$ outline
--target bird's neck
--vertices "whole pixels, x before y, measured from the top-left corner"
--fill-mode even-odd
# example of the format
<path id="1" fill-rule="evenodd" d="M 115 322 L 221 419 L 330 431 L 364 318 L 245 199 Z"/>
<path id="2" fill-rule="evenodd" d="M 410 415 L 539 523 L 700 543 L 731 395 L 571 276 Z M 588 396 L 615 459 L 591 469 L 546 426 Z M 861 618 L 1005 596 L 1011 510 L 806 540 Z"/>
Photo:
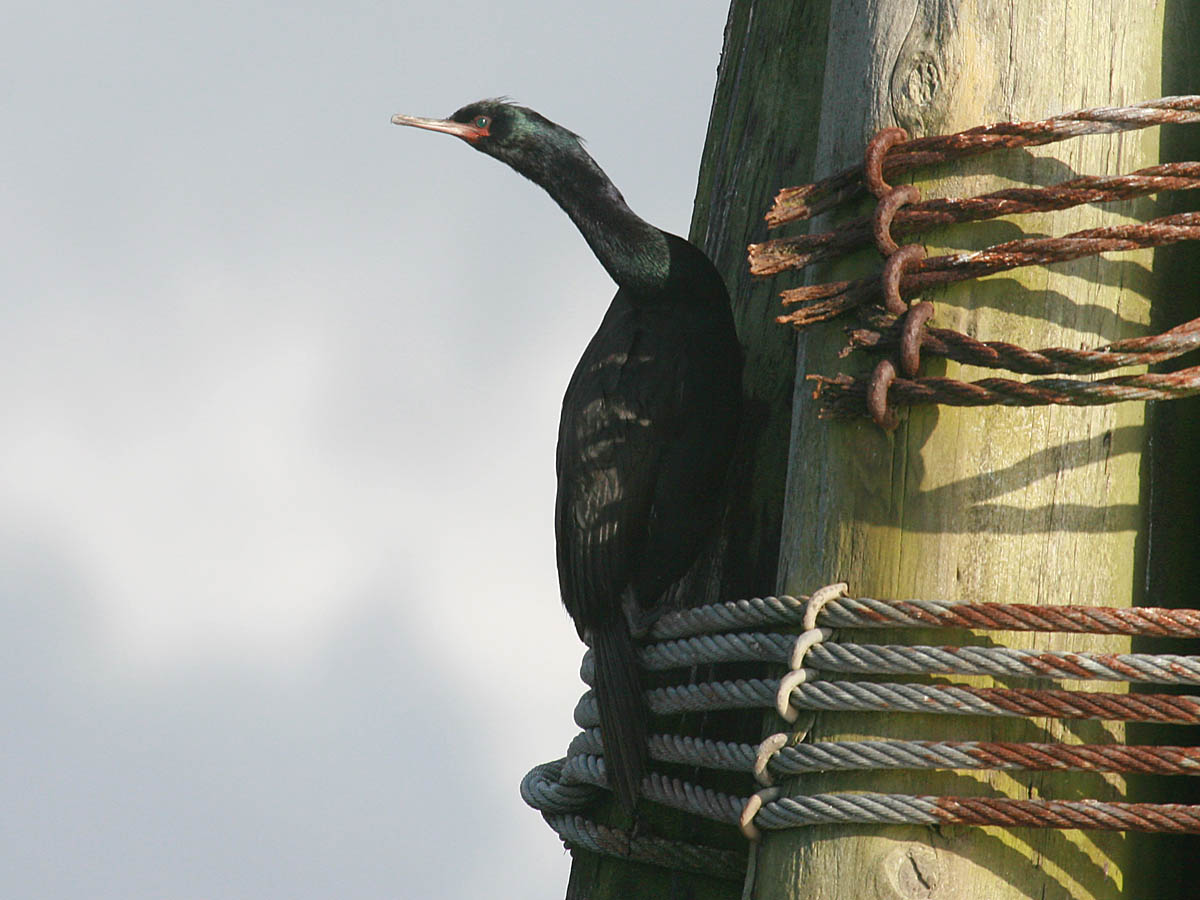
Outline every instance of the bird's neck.
<path id="1" fill-rule="evenodd" d="M 580 148 L 578 152 L 544 159 L 544 170 L 529 176 L 544 187 L 578 227 L 595 255 L 617 284 L 637 294 L 651 294 L 665 286 L 670 270 L 670 257 L 666 235 L 631 211 L 618 190 L 589 155 Z"/>

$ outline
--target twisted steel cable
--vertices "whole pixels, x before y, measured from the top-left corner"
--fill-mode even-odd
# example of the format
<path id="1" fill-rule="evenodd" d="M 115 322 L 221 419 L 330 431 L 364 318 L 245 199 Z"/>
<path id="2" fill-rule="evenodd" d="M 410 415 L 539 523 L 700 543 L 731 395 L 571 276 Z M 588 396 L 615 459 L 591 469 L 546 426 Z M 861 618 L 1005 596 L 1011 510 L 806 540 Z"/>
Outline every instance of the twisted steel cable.
<path id="1" fill-rule="evenodd" d="M 759 746 L 658 733 L 648 743 L 655 762 L 730 771 L 755 772 L 760 765 L 776 779 L 809 772 L 878 769 L 1022 769 L 1200 775 L 1200 748 L 963 741 L 851 741 L 790 745 L 782 734 Z M 1197 808 L 1177 805 L 864 794 L 830 794 L 813 797 L 782 797 L 763 806 L 754 820 L 762 828 L 838 822 L 889 823 L 906 822 L 1070 828 L 1103 828 L 1185 832 L 1200 830 Z M 1186 696 L 866 683 L 818 680 L 800 684 L 789 694 L 793 706 L 813 710 L 890 710 L 927 713 L 1091 718 L 1200 724 L 1200 698 Z M 812 623 L 841 628 L 940 627 L 1191 637 L 1200 635 L 1200 611 L 884 600 L 839 596 L 827 602 Z M 1029 676 L 1119 678 L 1193 683 L 1199 675 L 1196 657 L 1117 654 L 1044 653 L 1001 647 L 921 647 L 825 643 L 810 646 L 805 662 L 813 667 L 878 673 L 944 671 Z M 667 639 L 644 649 L 646 661 L 661 668 L 747 658 L 787 663 L 795 634 L 710 634 L 711 630 L 802 625 L 807 605 L 806 598 L 771 597 L 736 601 L 668 614 L 655 623 L 652 636 Z M 567 759 L 534 769 L 522 784 L 522 794 L 570 842 L 623 856 L 630 853 L 625 833 L 570 832 L 570 824 L 606 782 L 597 712 L 590 691 L 577 704 L 576 719 L 586 730 L 572 742 Z M 657 714 L 732 708 L 773 707 L 779 683 L 768 678 L 667 686 L 647 693 L 649 707 Z M 737 823 L 748 800 L 652 771 L 641 786 L 648 799 L 723 823 Z M 678 850 L 655 849 L 657 864 L 687 868 Z"/>
<path id="2" fill-rule="evenodd" d="M 1200 723 L 1200 701 L 1192 697 L 1163 694 L 1124 694 L 1053 690 L 990 688 L 937 684 L 870 683 L 820 680 L 797 685 L 790 694 L 791 705 L 798 709 L 836 711 L 894 711 L 915 713 L 1068 718 L 1192 724 Z M 645 692 L 650 711 L 658 716 L 735 709 L 773 708 L 779 682 L 765 678 L 667 686 Z M 599 720 L 594 698 L 590 690 L 577 702 L 573 719 L 580 728 L 597 727 Z"/>
<path id="3" fill-rule="evenodd" d="M 597 853 L 674 870 L 689 872 L 726 881 L 741 882 L 745 873 L 746 859 L 744 854 L 655 837 L 635 836 L 626 831 L 610 827 L 578 815 L 543 813 L 543 818 L 559 835 L 567 849 L 578 847 Z"/>
<path id="4" fill-rule="evenodd" d="M 1036 651 L 1010 647 L 881 645 L 848 643 L 820 643 L 809 648 L 804 665 L 822 671 L 865 674 L 956 674 L 1035 678 L 1097 680 L 1171 684 L 1200 684 L 1200 657 L 1168 654 L 1099 654 L 1048 650 Z M 797 637 L 787 634 L 754 632 L 698 636 L 644 646 L 640 651 L 640 661 L 647 670 L 662 671 L 712 663 L 737 662 L 766 662 L 787 665 Z M 582 667 L 583 682 L 592 684 L 592 657 L 589 651 Z"/>
<path id="5" fill-rule="evenodd" d="M 911 297 L 930 287 L 979 277 L 1024 266 L 1052 264 L 1107 252 L 1152 248 L 1188 240 L 1200 240 L 1200 212 L 1186 212 L 1157 218 L 1146 222 L 1087 229 L 1059 237 L 1017 239 L 976 251 L 947 254 L 914 262 L 900 280 L 900 292 L 903 297 Z M 880 277 L 876 275 L 850 281 L 839 281 L 789 289 L 780 294 L 785 305 L 807 304 L 796 310 L 777 317 L 777 322 L 802 328 L 836 317 L 880 297 Z"/>
<path id="6" fill-rule="evenodd" d="M 1124 376 L 1095 383 L 1043 378 L 1030 384 L 1002 378 L 968 383 L 951 379 L 916 379 L 912 365 L 906 373 L 911 378 L 894 380 L 882 361 L 871 379 L 814 377 L 822 418 L 871 416 L 882 428 L 896 427 L 894 406 L 933 403 L 960 406 L 1096 405 L 1116 402 L 1178 399 L 1200 393 L 1200 367 L 1164 374 Z M 1033 123 L 1001 123 L 950 135 L 898 142 L 890 136 L 880 156 L 870 149 L 895 128 L 878 134 L 865 155 L 873 162 L 817 184 L 782 191 L 767 218 L 773 225 L 805 217 L 861 188 L 909 167 L 980 152 L 994 147 L 1039 144 L 1083 133 L 1109 132 L 1162 124 L 1200 121 L 1200 96 L 1180 96 L 1123 107 L 1084 110 Z M 1200 342 L 1200 322 L 1186 324 L 1163 335 L 1090 350 L 1053 348 L 1031 351 L 1004 342 L 982 342 L 956 332 L 902 320 L 912 327 L 902 330 L 897 320 L 884 314 L 866 312 L 869 328 L 853 330 L 847 352 L 865 348 L 892 352 L 899 346 L 912 361 L 929 351 L 961 362 L 1040 375 L 1096 372 L 1127 365 L 1148 365 L 1189 352 Z M 1060 237 L 1018 239 L 973 252 L 956 253 L 910 262 L 894 287 L 891 314 L 901 313 L 899 298 L 912 297 L 929 287 L 1031 265 L 1048 265 L 1099 253 L 1153 247 L 1200 238 L 1200 212 L 1160 217 L 1149 222 L 1089 229 Z M 1061 209 L 1087 202 L 1109 202 L 1163 190 L 1194 189 L 1200 186 L 1200 162 L 1180 162 L 1148 167 L 1123 176 L 1083 176 L 1049 187 L 1015 188 L 970 198 L 931 200 L 888 211 L 889 226 L 908 231 L 951 222 L 976 221 L 1006 214 Z M 859 247 L 878 235 L 875 219 L 859 217 L 831 232 L 770 241 L 750 247 L 751 272 L 762 275 L 803 266 Z M 880 276 L 794 288 L 783 292 L 783 303 L 801 305 L 776 319 L 801 329 L 878 301 L 883 284 Z"/>
<path id="7" fill-rule="evenodd" d="M 1088 406 L 1130 401 L 1154 401 L 1186 398 L 1200 393 L 1200 365 L 1173 372 L 1120 376 L 1092 381 L 1051 378 L 1022 382 L 1004 378 L 989 378 L 969 383 L 939 376 L 911 379 L 895 378 L 888 389 L 888 404 L 918 405 L 934 403 L 955 406 L 980 406 L 987 405 L 1020 406 L 1055 405 Z M 867 416 L 868 380 L 846 375 L 832 377 L 809 376 L 816 384 L 814 395 L 821 405 L 818 415 L 829 418 Z"/>
<path id="8" fill-rule="evenodd" d="M 1178 357 L 1200 347 L 1200 319 L 1195 319 L 1160 334 L 1121 340 L 1093 349 L 1054 347 L 1031 350 L 1006 342 L 984 342 L 954 330 L 927 326 L 921 335 L 920 348 L 922 353 L 945 357 L 961 363 L 1028 374 L 1087 374 L 1128 366 L 1150 365 Z M 849 329 L 850 343 L 840 354 L 844 358 L 855 350 L 866 349 L 896 350 L 900 343 L 901 324 L 896 316 L 881 311 L 865 317 L 871 328 Z"/>
<path id="9" fill-rule="evenodd" d="M 563 779 L 567 760 L 557 760 L 534 767 L 522 780 L 521 794 L 527 804 L 542 813 L 545 820 L 559 835 L 568 848 L 581 847 L 597 853 L 733 881 L 741 881 L 745 870 L 745 854 L 644 835 L 636 835 L 595 822 L 578 814 L 598 793 L 593 786 Z M 674 795 L 688 797 L 692 793 L 678 788 Z"/>
<path id="10" fill-rule="evenodd" d="M 870 792 L 843 792 L 781 797 L 766 802 L 756 814 L 755 825 L 772 830 L 823 824 L 955 824 L 1183 833 L 1200 833 L 1200 805 L 1132 803 L 1123 801 L 1022 799 L 993 797 L 919 796 Z M 545 818 L 570 847 L 574 843 L 596 852 L 707 874 L 724 871 L 731 880 L 745 861 L 737 854 L 649 837 L 631 837 L 628 833 L 594 823 L 575 814 L 542 811 Z M 658 801 L 719 822 L 733 824 L 748 799 L 709 790 L 674 779 L 651 774 L 642 785 Z"/>
<path id="11" fill-rule="evenodd" d="M 1091 800 L 1073 801 L 987 797 L 923 796 L 867 792 L 841 792 L 799 796 L 783 796 L 766 802 L 756 814 L 755 825 L 770 830 L 821 824 L 963 824 L 1184 833 L 1200 833 L 1200 806 Z M 714 870 L 733 874 L 744 864 L 741 855 L 650 837 L 639 837 L 589 821 L 576 814 L 542 810 L 545 818 L 569 846 L 575 844 L 597 852 L 679 869 L 708 873 Z M 642 782 L 647 795 L 657 801 L 718 822 L 735 824 L 748 800 L 653 773 Z M 540 777 L 562 773 L 561 760 L 535 768 Z M 530 791 L 535 797 L 553 793 L 552 788 Z"/>
<path id="12" fill-rule="evenodd" d="M 829 602 L 817 616 L 817 624 L 837 628 L 925 628 L 950 627 L 982 630 L 1053 632 L 1192 638 L 1200 637 L 1200 610 L 1151 607 L 1124 608 L 969 602 L 919 599 L 900 600 L 840 597 Z M 732 631 L 768 626 L 801 627 L 807 598 L 783 595 L 760 598 L 748 598 L 668 613 L 659 618 L 648 634 L 653 639 L 662 641 L 722 631 Z"/>
<path id="13" fill-rule="evenodd" d="M 1167 190 L 1191 190 L 1200 188 L 1200 162 L 1175 162 L 1143 168 L 1127 175 L 1083 176 L 1050 186 L 1011 188 L 967 198 L 936 198 L 913 204 L 898 211 L 892 221 L 892 230 L 910 235 L 936 226 L 986 220 L 1006 215 L 1056 211 L 1087 203 L 1106 203 L 1127 200 Z M 799 269 L 852 252 L 872 242 L 871 217 L 861 216 L 842 223 L 833 231 L 776 239 L 749 245 L 748 256 L 751 275 L 766 276 L 790 269 Z"/>
<path id="14" fill-rule="evenodd" d="M 865 823 L 870 824 L 947 824 L 1000 825 L 1008 827 L 1041 827 L 1183 833 L 1200 832 L 1200 807 L 1180 804 L 1153 804 L 1090 800 L 1072 801 L 1003 798 L 914 796 L 876 793 L 846 794 L 839 793 L 783 798 L 765 804 L 757 815 L 756 824 L 765 829 L 780 829 L 804 825 Z"/>
<path id="15" fill-rule="evenodd" d="M 889 176 L 918 167 L 976 155 L 996 149 L 1042 145 L 1085 134 L 1111 133 L 1162 125 L 1200 122 L 1200 96 L 1185 95 L 1160 98 L 1124 107 L 1102 107 L 1075 111 L 1036 122 L 999 123 L 972 128 L 955 134 L 918 138 L 897 144 L 883 160 L 883 173 Z M 765 219 L 771 227 L 814 216 L 838 204 L 857 197 L 864 191 L 862 165 L 857 165 L 815 183 L 781 190 Z"/>
<path id="16" fill-rule="evenodd" d="M 1078 771 L 1200 776 L 1200 747 L 963 741 L 864 740 L 860 741 L 824 741 L 783 746 L 772 754 L 767 767 L 774 777 L 789 777 L 814 772 L 907 769 Z M 653 734 L 649 741 L 650 757 L 658 762 L 725 771 L 753 773 L 760 749 L 753 745 L 671 734 Z M 588 771 L 587 783 L 593 783 L 597 774 L 603 777 L 602 746 L 598 729 L 587 729 L 572 740 L 562 775 L 569 780 L 577 770 Z"/>

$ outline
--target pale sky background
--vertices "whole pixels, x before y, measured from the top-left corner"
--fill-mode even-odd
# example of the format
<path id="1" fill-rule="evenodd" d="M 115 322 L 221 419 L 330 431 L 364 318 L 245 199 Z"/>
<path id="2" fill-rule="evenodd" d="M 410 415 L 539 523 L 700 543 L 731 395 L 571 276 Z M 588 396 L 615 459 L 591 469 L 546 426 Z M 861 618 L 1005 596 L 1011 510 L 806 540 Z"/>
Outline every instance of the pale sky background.
<path id="1" fill-rule="evenodd" d="M 561 392 L 614 289 L 568 220 L 539 189 L 455 139 L 389 125 L 393 112 L 444 116 L 470 100 L 506 93 L 580 133 L 636 211 L 663 228 L 686 234 L 727 9 L 726 0 L 616 1 L 586 8 L 558 2 L 125 3 L 8 1 L 0 21 L 0 287 L 0 422 L 0 883 L 4 900 L 254 900 L 324 898 L 562 897 L 570 861 L 542 819 L 519 800 L 518 781 L 531 765 L 562 755 L 572 734 L 581 647 L 559 602 L 552 559 L 553 447 Z"/>

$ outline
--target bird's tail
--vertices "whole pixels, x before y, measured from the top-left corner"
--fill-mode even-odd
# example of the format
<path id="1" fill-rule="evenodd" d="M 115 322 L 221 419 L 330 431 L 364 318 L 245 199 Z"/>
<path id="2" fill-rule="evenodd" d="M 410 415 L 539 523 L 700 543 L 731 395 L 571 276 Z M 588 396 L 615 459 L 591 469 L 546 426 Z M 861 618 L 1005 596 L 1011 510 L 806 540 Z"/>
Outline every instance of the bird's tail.
<path id="1" fill-rule="evenodd" d="M 623 806 L 632 811 L 635 807 L 641 781 L 647 766 L 647 715 L 635 649 L 629 628 L 623 616 L 617 616 L 592 630 L 592 642 L 595 655 L 595 686 L 608 780 Z"/>

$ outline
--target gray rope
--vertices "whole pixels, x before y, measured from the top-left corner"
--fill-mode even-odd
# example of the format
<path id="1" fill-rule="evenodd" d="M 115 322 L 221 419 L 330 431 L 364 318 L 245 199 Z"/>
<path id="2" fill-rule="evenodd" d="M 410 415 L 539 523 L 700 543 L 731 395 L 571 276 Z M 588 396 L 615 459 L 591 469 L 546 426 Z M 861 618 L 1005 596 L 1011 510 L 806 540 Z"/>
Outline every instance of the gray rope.
<path id="1" fill-rule="evenodd" d="M 791 704 L 798 709 L 837 711 L 898 711 L 915 713 L 1002 716 L 1050 715 L 1065 718 L 1200 723 L 1200 705 L 1189 696 L 1105 694 L 1069 691 L 1025 691 L 960 687 L 953 685 L 928 685 L 834 681 L 815 681 L 799 685 L 790 693 Z M 677 685 L 645 692 L 649 710 L 658 716 L 721 710 L 773 707 L 778 681 L 752 679 Z M 595 727 L 600 723 L 593 693 L 588 691 L 575 706 L 575 722 L 582 728 Z"/>
<path id="2" fill-rule="evenodd" d="M 595 853 L 693 873 L 726 881 L 741 882 L 745 874 L 746 860 L 745 854 L 651 837 L 631 837 L 627 832 L 611 828 L 577 815 L 543 813 L 544 819 L 558 834 L 568 848 L 580 847 Z"/>
<path id="3" fill-rule="evenodd" d="M 664 715 L 721 710 L 772 707 L 778 682 L 759 679 L 713 682 L 700 685 L 681 685 L 647 691 L 645 698 L 652 713 Z M 599 726 L 598 709 L 592 692 L 588 691 L 579 700 L 574 711 L 574 721 L 582 728 Z"/>
<path id="4" fill-rule="evenodd" d="M 953 741 L 867 740 L 863 741 L 826 741 L 783 746 L 771 756 L 767 769 L 776 777 L 789 777 L 812 772 L 901 769 L 1013 770 L 1135 772 L 1200 776 L 1200 747 Z M 759 750 L 752 744 L 725 742 L 672 734 L 654 734 L 648 739 L 650 757 L 657 762 L 727 771 L 753 772 Z M 601 758 L 603 750 L 599 729 L 587 729 L 572 740 L 562 777 L 571 778 L 578 756 L 589 761 L 578 765 L 594 766 L 591 760 Z M 580 781 L 607 786 L 592 774 Z"/>
<path id="5" fill-rule="evenodd" d="M 585 809 L 593 803 L 599 792 L 592 785 L 563 782 L 562 775 L 565 759 L 537 765 L 525 775 L 520 786 L 521 798 L 530 806 L 544 813 L 572 813 Z"/>
<path id="6" fill-rule="evenodd" d="M 1200 610 L 1147 607 L 1125 609 L 1093 607 L 1053 606 L 912 599 L 903 601 L 840 597 L 827 604 L 817 619 L 821 626 L 840 628 L 933 628 L 953 625 L 974 629 L 1200 637 Z M 649 631 L 650 639 L 664 641 L 703 634 L 771 627 L 800 627 L 803 617 L 806 599 L 783 596 L 745 599 L 664 614 Z"/>
<path id="7" fill-rule="evenodd" d="M 845 794 L 839 793 L 775 799 L 763 804 L 756 817 L 756 824 L 763 828 L 774 829 L 820 824 L 1002 824 L 1007 827 L 1043 827 L 1190 833 L 1200 831 L 1200 807 L 1180 804 L 1157 804 L 1091 800 L 1073 801 L 984 797 L 935 797 L 873 793 Z"/>
<path id="8" fill-rule="evenodd" d="M 693 783 L 652 772 L 643 777 L 639 792 L 645 799 L 701 816 L 708 819 L 736 826 L 745 803 L 745 798 L 719 792 Z M 559 772 L 561 778 L 568 783 L 575 782 L 601 788 L 608 788 L 605 765 L 602 756 L 589 754 L 570 755 L 562 764 Z"/>
<path id="9" fill-rule="evenodd" d="M 743 629 L 769 625 L 798 626 L 802 621 L 805 601 L 791 596 L 744 599 L 667 613 L 659 618 L 648 634 L 655 640 L 666 640 L 700 634 Z"/>
<path id="10" fill-rule="evenodd" d="M 1004 647 L 941 647 L 822 643 L 808 651 L 807 664 L 816 669 L 864 674 L 960 674 L 1053 679 L 1085 679 L 1173 684 L 1200 684 L 1200 657 L 1176 655 L 1075 653 L 1060 651 L 1036 651 Z"/>
<path id="11" fill-rule="evenodd" d="M 764 804 L 755 819 L 760 828 L 779 829 L 806 825 L 835 823 L 908 824 L 938 824 L 940 820 L 928 798 L 873 793 L 853 794 L 829 793 L 807 796 L 785 797 Z"/>
<path id="12" fill-rule="evenodd" d="M 820 643 L 809 649 L 805 663 L 814 669 L 855 674 L 959 674 L 1054 679 L 1098 680 L 1174 684 L 1200 684 L 1200 657 L 1164 654 L 1105 654 L 977 646 L 947 647 Z M 703 635 L 644 646 L 639 656 L 645 669 L 662 670 L 725 662 L 773 662 L 787 665 L 796 637 L 789 634 L 746 633 Z M 585 683 L 591 683 L 594 664 L 589 651 L 582 669 Z"/>
<path id="13" fill-rule="evenodd" d="M 647 741 L 651 758 L 661 762 L 703 767 L 725 771 L 752 772 L 758 750 L 753 745 L 720 741 L 683 735 L 665 734 L 652 734 Z M 568 759 L 577 754 L 599 755 L 604 753 L 599 729 L 590 728 L 575 736 L 568 749 Z"/>
<path id="14" fill-rule="evenodd" d="M 733 881 L 742 881 L 746 863 L 744 854 L 652 837 L 634 836 L 577 815 L 578 810 L 590 804 L 598 793 L 593 786 L 566 781 L 568 767 L 588 775 L 597 771 L 603 774 L 603 764 L 581 764 L 572 759 L 555 761 L 537 766 L 522 779 L 521 794 L 527 804 L 540 811 L 547 822 L 560 836 L 568 847 L 582 847 L 593 852 Z M 645 780 L 646 796 L 688 810 L 695 807 L 722 815 L 719 821 L 729 821 L 727 809 L 736 806 L 732 821 L 736 822 L 740 807 L 738 799 L 655 776 Z"/>
<path id="15" fill-rule="evenodd" d="M 662 671 L 729 662 L 764 662 L 797 667 L 808 677 L 787 694 L 796 709 L 1112 719 L 1200 723 L 1200 698 L 1159 694 L 1126 694 L 821 680 L 819 672 L 904 675 L 954 674 L 1200 685 L 1200 656 L 1042 652 L 1003 647 L 848 644 L 803 640 L 832 627 L 961 627 L 1189 636 L 1200 634 L 1200 611 L 1071 607 L 877 600 L 842 596 L 809 611 L 810 623 L 803 624 L 808 601 L 786 597 L 753 599 L 664 615 L 650 632 L 659 641 L 640 650 L 644 667 Z M 760 746 L 657 733 L 649 739 L 650 758 L 659 763 L 754 773 L 763 783 L 808 772 L 877 769 L 1017 769 L 1200 774 L 1200 748 L 976 742 L 854 741 L 788 745 L 796 736 L 774 735 Z M 1021 800 L 843 793 L 785 798 L 773 787 L 745 799 L 651 771 L 643 780 L 640 793 L 649 800 L 723 823 L 742 823 L 743 832 L 821 823 L 961 823 L 1183 831 L 1200 830 L 1200 808 L 1093 802 L 1078 804 Z M 531 771 L 522 795 L 548 816 L 570 817 L 608 785 L 595 700 L 590 690 L 578 703 L 574 718 L 586 730 L 572 741 L 568 759 Z M 780 679 L 745 679 L 662 686 L 646 692 L 647 707 L 658 715 L 776 706 Z M 796 633 L 709 633 L 711 629 L 814 628 L 818 630 Z M 589 682 L 593 666 L 590 653 L 582 667 Z"/>

